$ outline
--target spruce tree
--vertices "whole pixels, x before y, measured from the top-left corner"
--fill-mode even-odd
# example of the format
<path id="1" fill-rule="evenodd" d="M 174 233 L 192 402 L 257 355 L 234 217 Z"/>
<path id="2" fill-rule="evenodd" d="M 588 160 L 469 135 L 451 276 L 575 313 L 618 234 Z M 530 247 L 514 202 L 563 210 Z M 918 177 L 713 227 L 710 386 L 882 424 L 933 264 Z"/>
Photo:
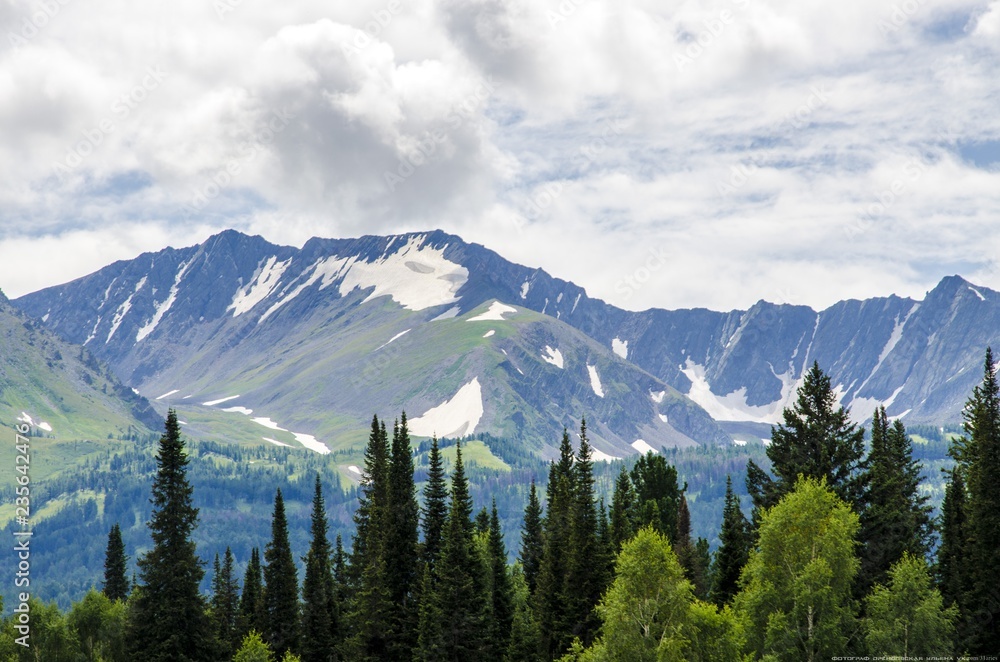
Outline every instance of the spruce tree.
<path id="1" fill-rule="evenodd" d="M 676 517 L 679 511 L 679 502 L 682 489 L 679 485 L 676 468 L 668 464 L 664 457 L 651 451 L 637 460 L 630 473 L 635 492 L 636 508 L 635 526 L 650 526 L 674 543 L 677 527 Z"/>
<path id="2" fill-rule="evenodd" d="M 389 599 L 394 608 L 390 613 L 390 660 L 410 662 L 416 641 L 416 630 L 420 610 L 414 601 L 418 588 L 418 543 L 419 507 L 416 498 L 414 479 L 414 465 L 406 415 L 404 410 L 397 425 L 393 425 L 393 433 L 388 474 L 388 518 L 385 533 L 385 548 L 391 556 L 391 562 L 387 564 L 386 580 L 389 588 Z"/>
<path id="3" fill-rule="evenodd" d="M 489 553 L 488 558 L 492 579 L 491 583 L 492 619 L 490 626 L 490 647 L 496 654 L 496 659 L 501 660 L 508 647 L 510 638 L 513 619 L 513 598 L 511 580 L 507 565 L 507 554 L 495 499 L 491 507 L 488 534 Z"/>
<path id="4" fill-rule="evenodd" d="M 230 659 L 237 649 L 242 639 L 238 628 L 239 606 L 239 587 L 234 572 L 234 560 L 231 549 L 227 547 L 221 564 L 216 553 L 213 568 L 211 611 L 215 634 L 218 641 L 220 655 L 225 659 Z"/>
<path id="5" fill-rule="evenodd" d="M 302 662 L 328 662 L 334 658 L 334 641 L 336 630 L 337 609 L 335 587 L 331 564 L 331 551 L 327 535 L 327 524 L 325 506 L 320 479 L 317 473 L 315 484 L 310 525 L 311 545 L 304 559 L 306 569 L 303 584 L 302 635 Z"/>
<path id="6" fill-rule="evenodd" d="M 267 631 L 267 613 L 265 608 L 263 580 L 259 549 L 254 547 L 251 553 L 251 557 L 245 572 L 239 607 L 238 627 L 237 628 L 240 642 L 252 631 L 260 633 Z"/>
<path id="7" fill-rule="evenodd" d="M 424 501 L 421 520 L 423 535 L 423 542 L 421 546 L 421 562 L 432 567 L 440 556 L 443 537 L 443 533 L 448 513 L 448 490 L 437 438 L 433 436 L 428 458 L 429 465 L 427 481 L 423 489 Z"/>
<path id="8" fill-rule="evenodd" d="M 424 562 L 421 581 L 417 645 L 414 650 L 414 662 L 438 662 L 445 658 L 444 623 L 446 618 L 445 611 L 440 603 L 441 598 L 437 582 L 434 578 L 433 565 Z"/>
<path id="9" fill-rule="evenodd" d="M 1000 568 L 1000 391 L 991 349 L 987 346 L 982 383 L 976 386 L 963 412 L 965 437 L 956 441 L 950 450 L 957 463 L 957 470 L 965 479 L 967 492 L 968 542 L 967 557 L 970 564 L 970 598 L 966 603 L 976 614 L 966 613 L 965 629 L 969 634 L 968 647 L 972 655 L 996 654 L 1000 649 L 1000 590 L 996 575 L 997 568 Z"/>
<path id="10" fill-rule="evenodd" d="M 751 545 L 751 533 L 749 523 L 741 511 L 739 499 L 733 491 L 731 479 L 727 474 L 727 483 L 720 537 L 720 545 L 716 553 L 713 582 L 712 596 L 715 603 L 720 606 L 730 602 L 737 592 L 740 574 L 748 559 Z"/>
<path id="11" fill-rule="evenodd" d="M 580 431 L 580 443 L 573 467 L 572 493 L 570 508 L 570 526 L 563 591 L 564 612 L 563 631 L 566 638 L 562 644 L 563 650 L 577 637 L 586 646 L 592 641 L 601 623 L 594 610 L 605 587 L 603 583 L 605 575 L 602 563 L 603 556 L 598 533 L 598 517 L 595 498 L 592 452 L 587 435 L 586 423 L 583 419 Z"/>
<path id="12" fill-rule="evenodd" d="M 442 629 L 442 661 L 458 662 L 476 659 L 486 648 L 488 633 L 483 617 L 485 610 L 483 584 L 479 561 L 473 540 L 472 502 L 462 460 L 460 443 L 456 447 L 455 468 L 452 477 L 451 501 L 437 576 L 438 603 L 447 612 Z"/>
<path id="13" fill-rule="evenodd" d="M 529 493 L 528 503 L 525 509 L 519 557 L 523 570 L 524 578 L 530 595 L 534 595 L 543 553 L 542 509 L 538 499 L 535 482 L 532 478 Z"/>
<path id="14" fill-rule="evenodd" d="M 365 465 L 358 508 L 354 514 L 355 528 L 354 542 L 349 563 L 352 603 L 349 615 L 350 638 L 347 658 L 361 662 L 369 660 L 386 660 L 389 656 L 389 632 L 393 606 L 390 600 L 390 589 L 387 582 L 388 564 L 385 536 L 389 520 L 389 445 L 385 425 L 374 416 L 365 453 Z"/>
<path id="15" fill-rule="evenodd" d="M 109 532 L 104 567 L 104 580 L 103 593 L 111 600 L 126 600 L 129 592 L 129 583 L 127 577 L 127 566 L 128 558 L 125 553 L 125 547 L 123 542 L 119 525 L 115 523 Z"/>
<path id="16" fill-rule="evenodd" d="M 631 479 L 625 466 L 623 465 L 615 482 L 612 500 L 610 523 L 610 535 L 613 552 L 617 555 L 621 550 L 623 544 L 636 534 L 635 517 L 636 501 Z"/>
<path id="17" fill-rule="evenodd" d="M 572 640 L 572 632 L 565 627 L 569 617 L 565 597 L 565 580 L 575 493 L 574 457 L 568 431 L 564 430 L 559 450 L 560 454 L 558 462 L 550 464 L 549 479 L 547 487 L 547 509 L 543 524 L 543 551 L 535 589 L 535 610 L 542 639 L 543 653 L 550 658 L 558 658 Z"/>
<path id="18" fill-rule="evenodd" d="M 751 460 L 747 467 L 747 484 L 755 509 L 755 522 L 763 509 L 771 507 L 793 489 L 799 475 L 819 479 L 825 478 L 828 486 L 857 512 L 862 509 L 863 483 L 864 430 L 849 421 L 849 412 L 843 407 L 837 407 L 837 396 L 827 375 L 814 363 L 797 392 L 797 399 L 793 407 L 783 410 L 783 423 L 772 429 L 772 440 L 766 451 L 775 475 L 773 479 Z"/>
<path id="19" fill-rule="evenodd" d="M 265 639 L 277 656 L 284 656 L 286 652 L 298 653 L 300 638 L 300 618 L 298 596 L 297 572 L 290 546 L 283 498 L 280 488 L 276 491 L 272 521 L 272 536 L 264 551 L 264 602 L 268 620 L 268 628 L 265 634 Z"/>
<path id="20" fill-rule="evenodd" d="M 973 569 L 969 557 L 969 545 L 966 496 L 966 489 L 961 473 L 957 467 L 952 467 L 946 488 L 940 518 L 941 542 L 937 555 L 936 579 L 946 607 L 955 606 L 958 610 L 955 654 L 965 651 L 969 637 L 968 616 L 974 605 L 970 605 Z"/>
<path id="21" fill-rule="evenodd" d="M 685 494 L 681 493 L 677 519 L 677 527 L 673 547 L 687 579 L 691 582 L 695 596 L 702 599 L 707 597 L 708 589 L 708 569 L 705 558 L 708 542 L 698 538 L 697 544 L 692 538 L 691 531 L 690 513 Z"/>
<path id="22" fill-rule="evenodd" d="M 188 461 L 176 413 L 172 408 L 168 414 L 156 457 L 157 471 L 152 488 L 153 511 L 149 524 L 153 548 L 138 560 L 140 583 L 138 594 L 132 602 L 129 622 L 131 657 L 149 662 L 192 662 L 211 659 L 214 643 L 204 597 L 200 594 L 199 585 L 205 574 L 190 536 L 197 525 L 198 511 L 192 503 L 193 491 L 186 475 Z"/>
<path id="23" fill-rule="evenodd" d="M 928 552 L 931 533 L 930 507 L 926 505 L 928 497 L 919 495 L 921 465 L 912 459 L 912 447 L 902 422 L 897 420 L 890 427 L 884 406 L 875 411 L 872 427 L 871 446 L 864 478 L 867 489 L 864 508 L 860 514 L 859 555 L 861 564 L 857 582 L 856 596 L 860 598 L 868 594 L 873 585 L 887 583 L 889 569 L 907 553 L 913 556 L 923 556 Z"/>

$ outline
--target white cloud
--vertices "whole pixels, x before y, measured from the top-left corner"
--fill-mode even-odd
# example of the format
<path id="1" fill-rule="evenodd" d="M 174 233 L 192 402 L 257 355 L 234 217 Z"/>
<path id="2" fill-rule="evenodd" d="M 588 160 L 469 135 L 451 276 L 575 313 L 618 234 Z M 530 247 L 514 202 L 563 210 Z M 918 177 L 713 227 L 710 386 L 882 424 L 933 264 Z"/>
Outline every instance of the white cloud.
<path id="1" fill-rule="evenodd" d="M 0 49 L 0 288 L 13 295 L 65 280 L 146 250 L 193 243 L 226 226 L 262 234 L 273 242 L 299 245 L 313 235 L 342 236 L 440 227 L 587 287 L 589 293 L 629 308 L 668 306 L 746 307 L 759 298 L 823 306 L 840 299 L 896 292 L 918 297 L 944 274 L 959 272 L 1000 287 L 1000 246 L 992 242 L 1000 207 L 1000 171 L 965 157 L 965 145 L 995 145 L 1000 137 L 995 88 L 1000 62 L 989 55 L 1000 32 L 1000 3 L 940 0 L 885 5 L 847 0 L 836 9 L 788 0 L 625 1 L 423 0 L 404 3 L 375 0 L 334 8 L 315 0 L 285 5 L 236 4 L 221 16 L 213 3 L 184 0 L 160 9 L 99 1 L 66 4 L 20 46 Z M 20 34 L 36 6 L 26 0 L 0 2 L 0 22 Z M 79 166 L 57 171 L 74 152 L 81 156 Z M 150 68 L 164 74 L 151 85 Z"/>

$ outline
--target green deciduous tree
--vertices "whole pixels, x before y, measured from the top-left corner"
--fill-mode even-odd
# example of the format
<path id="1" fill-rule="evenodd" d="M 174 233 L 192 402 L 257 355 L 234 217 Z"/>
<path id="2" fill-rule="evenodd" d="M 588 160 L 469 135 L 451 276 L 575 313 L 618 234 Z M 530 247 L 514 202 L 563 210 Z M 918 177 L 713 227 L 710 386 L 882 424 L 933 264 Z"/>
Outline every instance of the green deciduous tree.
<path id="1" fill-rule="evenodd" d="M 89 662 L 128 662 L 126 642 L 126 606 L 122 601 L 109 599 L 104 593 L 91 590 L 78 602 L 73 605 L 67 617 L 68 626 L 77 639 L 83 658 Z"/>
<path id="2" fill-rule="evenodd" d="M 750 650 L 757 656 L 772 656 L 776 661 L 814 662 L 842 654 L 856 627 L 852 588 L 858 565 L 854 552 L 859 517 L 821 479 L 802 478 L 791 493 L 761 515 L 758 546 L 751 554 L 741 578 L 741 590 L 734 599 L 734 608 L 747 625 L 746 634 Z"/>
<path id="3" fill-rule="evenodd" d="M 878 584 L 867 598 L 867 617 L 865 621 L 865 638 L 869 654 L 873 656 L 901 656 L 905 659 L 945 656 L 951 654 L 954 632 L 954 622 L 957 617 L 957 609 L 954 605 L 945 609 L 940 592 L 932 586 L 929 570 L 924 559 L 907 553 L 888 571 L 888 586 Z"/>
<path id="4" fill-rule="evenodd" d="M 254 630 L 247 634 L 243 640 L 240 648 L 233 659 L 236 662 L 274 662 L 274 655 L 270 648 L 258 632 Z"/>

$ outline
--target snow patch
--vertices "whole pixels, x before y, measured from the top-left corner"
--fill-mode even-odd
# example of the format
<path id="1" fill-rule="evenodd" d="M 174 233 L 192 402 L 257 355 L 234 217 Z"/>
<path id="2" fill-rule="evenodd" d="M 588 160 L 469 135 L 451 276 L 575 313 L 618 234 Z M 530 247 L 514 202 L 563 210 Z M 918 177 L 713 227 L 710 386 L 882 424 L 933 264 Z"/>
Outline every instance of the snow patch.
<path id="1" fill-rule="evenodd" d="M 582 295 L 582 293 L 579 293 L 576 298 L 573 305 L 571 310 L 571 314 L 574 312 L 579 302 Z"/>
<path id="2" fill-rule="evenodd" d="M 603 452 L 595 448 L 591 448 L 591 459 L 594 461 L 610 462 L 616 460 L 622 459 L 621 457 L 610 455 Z"/>
<path id="3" fill-rule="evenodd" d="M 307 434 L 293 432 L 295 439 L 306 448 L 323 455 L 331 453 L 331 451 L 324 443 L 317 440 L 314 436 Z"/>
<path id="4" fill-rule="evenodd" d="M 16 420 L 24 422 L 30 425 L 34 425 L 32 417 L 25 412 L 22 411 L 20 416 Z"/>
<path id="5" fill-rule="evenodd" d="M 467 322 L 482 321 L 505 321 L 504 313 L 516 313 L 517 309 L 494 300 L 487 311 L 478 315 L 468 319 Z"/>
<path id="6" fill-rule="evenodd" d="M 201 403 L 205 406 L 213 406 L 229 401 L 233 400 L 241 396 L 239 394 L 215 400 L 214 400 Z"/>
<path id="7" fill-rule="evenodd" d="M 978 296 L 981 301 L 985 301 L 986 297 L 978 290 L 977 289 L 970 286 L 969 286 L 968 290 L 969 289 Z"/>
<path id="8" fill-rule="evenodd" d="M 444 248 L 423 247 L 426 235 L 410 237 L 407 243 L 392 253 L 383 255 L 372 262 L 353 261 L 347 268 L 339 287 L 342 297 L 356 288 L 365 289 L 373 286 L 374 291 L 365 298 L 366 302 L 381 296 L 389 296 L 406 309 L 416 311 L 458 301 L 457 292 L 467 282 L 469 273 L 466 268 L 444 258 Z"/>
<path id="9" fill-rule="evenodd" d="M 530 283 L 526 280 L 522 285 L 520 289 L 520 298 L 525 300 L 530 288 Z"/>
<path id="10" fill-rule="evenodd" d="M 897 318 L 895 322 L 894 327 L 886 344 L 882 350 L 875 366 L 869 375 L 854 393 L 859 393 L 864 389 L 867 384 L 878 371 L 886 359 L 901 339 L 906 324 L 911 317 L 920 307 L 920 303 L 916 303 L 901 321 Z"/>
<path id="11" fill-rule="evenodd" d="M 457 437 L 473 433 L 484 412 L 481 387 L 477 376 L 460 388 L 452 398 L 428 410 L 422 416 L 408 420 L 409 431 L 414 435 L 428 437 L 436 434 L 439 437 Z"/>
<path id="12" fill-rule="evenodd" d="M 734 437 L 733 441 L 734 445 L 739 446 L 746 446 L 747 444 L 747 440 L 741 439 L 735 439 Z"/>
<path id="13" fill-rule="evenodd" d="M 666 423 L 668 423 L 668 418 L 666 415 L 662 414 L 658 414 L 659 419 L 663 422 Z"/>
<path id="14" fill-rule="evenodd" d="M 286 443 L 270 438 L 266 437 L 262 437 L 262 439 L 271 443 L 278 446 L 286 447 L 290 447 L 290 445 Z"/>
<path id="15" fill-rule="evenodd" d="M 179 389 L 175 389 L 170 391 L 154 399 L 156 400 L 161 400 L 179 392 Z"/>
<path id="16" fill-rule="evenodd" d="M 483 336 L 483 338 L 487 338 L 492 336 L 495 334 L 495 330 L 493 329 L 488 330 Z"/>
<path id="17" fill-rule="evenodd" d="M 194 260 L 193 258 L 187 262 L 181 264 L 175 277 L 174 282 L 165 301 L 158 305 L 156 310 L 151 320 L 138 331 L 136 337 L 136 343 L 140 342 L 154 330 L 165 315 L 176 301 L 180 283 L 186 272 Z"/>
<path id="18" fill-rule="evenodd" d="M 259 325 L 287 303 L 293 300 L 309 287 L 322 280 L 320 289 L 332 284 L 354 258 L 347 259 L 331 256 L 322 259 L 313 264 L 305 273 L 311 274 L 308 278 L 270 307 L 260 318 L 257 323 Z M 287 287 L 281 291 L 283 295 Z"/>
<path id="19" fill-rule="evenodd" d="M 588 364 L 587 367 L 589 374 L 591 387 L 594 393 L 599 397 L 604 398 L 604 392 L 596 367 Z"/>
<path id="20" fill-rule="evenodd" d="M 665 390 L 656 392 L 650 391 L 650 396 L 653 402 L 658 404 L 663 402 L 666 392 Z"/>
<path id="21" fill-rule="evenodd" d="M 635 450 L 642 454 L 645 454 L 650 452 L 657 453 L 658 451 L 652 447 L 652 446 L 642 439 L 638 439 L 631 444 L 631 445 Z"/>
<path id="22" fill-rule="evenodd" d="M 140 291 L 147 281 L 147 277 L 143 276 L 137 284 L 132 294 L 118 308 L 113 319 L 112 326 L 104 344 L 108 344 L 116 332 L 124 318 L 131 308 L 133 297 Z"/>
<path id="23" fill-rule="evenodd" d="M 50 424 L 44 421 L 42 421 L 38 423 L 37 427 L 48 432 L 52 432 L 52 428 Z"/>
<path id="24" fill-rule="evenodd" d="M 394 336 L 374 350 L 375 351 L 379 350 L 401 337 L 413 329 L 407 329 L 399 333 Z"/>
<path id="25" fill-rule="evenodd" d="M 253 410 L 245 407 L 239 406 L 235 406 L 222 409 L 222 411 L 232 413 L 240 413 L 249 416 L 253 414 Z"/>
<path id="26" fill-rule="evenodd" d="M 552 364 L 561 369 L 564 369 L 564 360 L 563 356 L 559 350 L 546 345 L 545 350 L 541 356 L 545 362 Z"/>
<path id="27" fill-rule="evenodd" d="M 614 337 L 611 344 L 613 352 L 623 359 L 627 359 L 628 353 L 628 341 L 619 339 L 620 338 Z"/>
<path id="28" fill-rule="evenodd" d="M 432 322 L 441 320 L 454 318 L 458 316 L 460 310 L 458 306 L 454 306 L 430 320 Z"/>
<path id="29" fill-rule="evenodd" d="M 43 323 L 48 321 L 50 314 L 48 311 L 46 314 L 42 316 L 41 320 Z"/>
<path id="30" fill-rule="evenodd" d="M 703 408 L 714 419 L 720 421 L 748 421 L 771 424 L 779 424 L 783 410 L 793 399 L 797 381 L 791 370 L 781 375 L 777 375 L 772 368 L 772 372 L 782 383 L 781 396 L 770 404 L 758 406 L 748 405 L 745 386 L 721 397 L 713 393 L 705 377 L 705 367 L 687 358 L 682 372 L 693 382 L 687 396 Z"/>
<path id="31" fill-rule="evenodd" d="M 249 284 L 237 290 L 232 302 L 226 310 L 232 310 L 234 318 L 253 309 L 259 303 L 270 295 L 275 289 L 285 271 L 292 262 L 292 258 L 282 262 L 277 262 L 277 256 L 272 256 L 263 265 L 259 265 Z"/>
<path id="32" fill-rule="evenodd" d="M 363 475 L 363 474 L 362 470 L 358 467 L 354 465 L 348 465 L 348 470 L 353 473 L 359 475 Z"/>
<path id="33" fill-rule="evenodd" d="M 267 417 L 256 417 L 251 420 L 265 427 L 278 431 L 288 431 L 279 426 L 274 421 Z"/>

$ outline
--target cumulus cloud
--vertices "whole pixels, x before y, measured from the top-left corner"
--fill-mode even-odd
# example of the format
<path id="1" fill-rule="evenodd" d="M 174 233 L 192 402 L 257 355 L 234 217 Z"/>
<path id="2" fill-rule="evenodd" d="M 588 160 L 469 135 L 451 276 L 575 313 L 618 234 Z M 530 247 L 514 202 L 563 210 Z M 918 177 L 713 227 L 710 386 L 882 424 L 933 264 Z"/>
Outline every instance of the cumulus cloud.
<path id="1" fill-rule="evenodd" d="M 0 0 L 0 203 L 0 287 L 15 295 L 77 276 L 140 251 L 191 243 L 227 226 L 259 233 L 278 243 L 300 244 L 312 235 L 339 236 L 442 227 L 585 286 L 591 294 L 630 308 L 693 306 L 744 308 L 761 298 L 822 307 L 842 298 L 896 293 L 918 297 L 944 275 L 958 271 L 1000 288 L 1000 246 L 992 244 L 1000 207 L 1000 122 L 996 89 L 1000 2 L 929 0 L 885 4 L 846 0 L 836 7 L 790 0 L 542 0 L 370 0 L 335 8 L 317 0 L 282 5 L 184 0 L 156 8 L 99 0 L 92 3 Z"/>

